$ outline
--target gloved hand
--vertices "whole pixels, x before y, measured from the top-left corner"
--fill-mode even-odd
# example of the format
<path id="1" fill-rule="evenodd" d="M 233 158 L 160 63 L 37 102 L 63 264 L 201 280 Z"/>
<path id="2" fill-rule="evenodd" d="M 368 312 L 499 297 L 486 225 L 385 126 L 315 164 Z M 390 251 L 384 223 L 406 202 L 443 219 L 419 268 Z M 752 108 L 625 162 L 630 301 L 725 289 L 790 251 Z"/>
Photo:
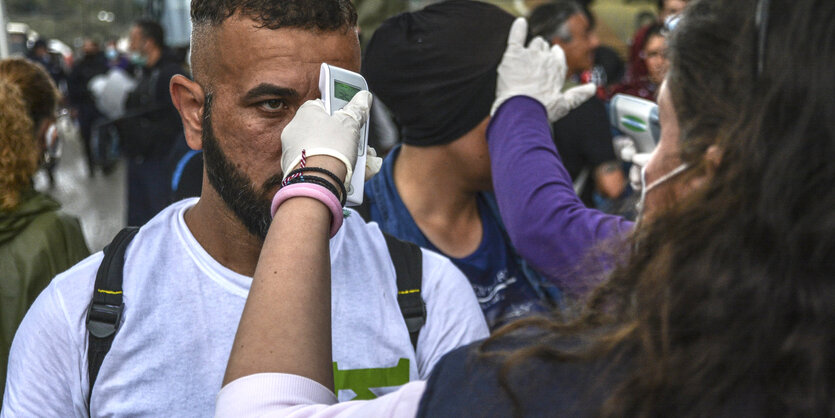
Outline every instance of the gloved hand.
<path id="1" fill-rule="evenodd" d="M 534 38 L 526 49 L 524 45 L 527 34 L 527 21 L 523 18 L 517 18 L 512 24 L 509 34 L 507 48 L 497 70 L 498 76 L 495 99 L 491 112 L 491 117 L 504 101 L 512 97 L 521 95 L 532 97 L 544 105 L 547 110 L 549 121 L 554 122 L 590 98 L 597 91 L 593 83 L 572 88 L 562 93 L 567 67 L 564 51 L 557 45 L 549 48 L 547 41 L 539 37 Z"/>
<path id="2" fill-rule="evenodd" d="M 328 115 L 323 103 L 320 99 L 307 101 L 298 109 L 294 117 L 282 131 L 282 153 L 281 166 L 284 177 L 301 161 L 301 153 L 304 149 L 307 157 L 315 155 L 328 155 L 338 159 L 346 165 L 347 172 L 344 184 L 349 184 L 357 158 L 357 151 L 360 138 L 360 129 L 367 120 L 372 99 L 372 95 L 367 91 L 361 91 L 355 95 L 351 101 L 332 115 Z M 371 162 L 376 157 L 366 159 Z"/>
<path id="3" fill-rule="evenodd" d="M 367 147 L 367 152 L 365 168 L 365 176 L 364 180 L 367 181 L 376 174 L 380 171 L 383 161 L 383 159 L 377 156 L 376 150 L 372 147 Z"/>

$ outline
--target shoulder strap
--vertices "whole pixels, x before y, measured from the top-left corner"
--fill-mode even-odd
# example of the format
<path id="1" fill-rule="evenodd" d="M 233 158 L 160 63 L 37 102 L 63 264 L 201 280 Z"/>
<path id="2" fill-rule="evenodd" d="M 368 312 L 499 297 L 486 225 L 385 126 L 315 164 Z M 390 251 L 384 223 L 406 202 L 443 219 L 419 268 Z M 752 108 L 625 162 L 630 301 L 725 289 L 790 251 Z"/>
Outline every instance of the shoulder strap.
<path id="1" fill-rule="evenodd" d="M 424 301 L 421 294 L 422 278 L 422 253 L 420 247 L 415 244 L 401 240 L 383 232 L 395 270 L 398 293 L 397 299 L 410 336 L 413 347 L 416 351 L 419 331 L 425 323 L 427 315 Z"/>
<path id="2" fill-rule="evenodd" d="M 140 228 L 128 227 L 121 230 L 109 245 L 104 248 L 104 257 L 97 272 L 92 301 L 87 311 L 86 324 L 89 338 L 88 353 L 88 370 L 90 393 L 91 394 L 100 368 L 104 358 L 109 350 L 120 323 L 124 307 L 122 293 L 123 271 L 126 248 Z"/>

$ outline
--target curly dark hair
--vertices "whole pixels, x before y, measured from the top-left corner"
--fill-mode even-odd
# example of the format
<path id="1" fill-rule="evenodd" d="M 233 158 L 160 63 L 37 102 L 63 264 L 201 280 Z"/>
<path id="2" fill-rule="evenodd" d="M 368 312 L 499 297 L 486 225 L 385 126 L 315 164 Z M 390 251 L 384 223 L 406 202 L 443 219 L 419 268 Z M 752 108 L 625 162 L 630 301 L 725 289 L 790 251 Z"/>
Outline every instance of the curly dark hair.
<path id="1" fill-rule="evenodd" d="M 568 325 L 531 320 L 514 324 L 493 337 L 493 341 L 532 324 L 551 331 L 548 338 L 505 358 L 505 371 L 536 357 L 559 361 L 585 361 L 616 352 L 630 352 L 628 373 L 609 384 L 609 397 L 596 413 L 602 416 L 717 416 L 748 409 L 770 416 L 832 416 L 835 406 L 835 359 L 829 350 L 835 342 L 835 231 L 835 106 L 832 96 L 835 86 L 830 64 L 835 61 L 835 3 L 828 0 L 771 0 L 765 51 L 757 52 L 758 25 L 750 18 L 733 27 L 738 34 L 722 45 L 732 48 L 735 86 L 746 93 L 726 95 L 726 99 L 737 99 L 737 110 L 712 128 L 723 156 L 710 181 L 634 234 L 635 247 L 628 261 L 614 271 L 609 282 L 595 291 L 581 319 Z M 705 23 L 703 12 L 734 13 L 734 3 L 753 17 L 757 1 L 705 0 L 693 2 L 678 34 Z M 554 349 L 554 341 L 569 335 L 587 336 L 589 341 L 584 350 L 568 353 Z M 765 54 L 764 72 L 753 77 L 756 55 Z M 673 66 L 685 64 L 681 57 L 695 51 L 680 50 L 673 57 Z M 691 70 L 705 81 L 716 75 Z M 702 93 L 725 95 L 719 89 Z M 502 373 L 505 387 L 516 398 Z M 683 42 L 671 45 L 682 49 Z M 713 51 L 721 56 L 729 51 Z"/>
<path id="2" fill-rule="evenodd" d="M 275 29 L 287 27 L 331 31 L 356 26 L 357 20 L 357 13 L 352 3 L 348 0 L 192 0 L 191 5 L 191 18 L 194 25 L 208 24 L 218 25 L 236 13 L 249 17 L 269 29 Z"/>

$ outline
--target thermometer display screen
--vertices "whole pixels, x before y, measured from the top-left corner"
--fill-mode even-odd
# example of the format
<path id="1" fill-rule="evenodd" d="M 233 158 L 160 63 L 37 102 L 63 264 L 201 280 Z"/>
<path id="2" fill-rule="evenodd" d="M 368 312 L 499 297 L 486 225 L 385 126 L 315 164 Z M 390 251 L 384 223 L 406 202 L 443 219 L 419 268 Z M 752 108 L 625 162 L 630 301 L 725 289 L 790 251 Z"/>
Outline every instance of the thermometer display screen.
<path id="1" fill-rule="evenodd" d="M 334 80 L 334 97 L 341 100 L 346 101 L 350 101 L 354 96 L 357 93 L 362 89 L 336 80 Z"/>

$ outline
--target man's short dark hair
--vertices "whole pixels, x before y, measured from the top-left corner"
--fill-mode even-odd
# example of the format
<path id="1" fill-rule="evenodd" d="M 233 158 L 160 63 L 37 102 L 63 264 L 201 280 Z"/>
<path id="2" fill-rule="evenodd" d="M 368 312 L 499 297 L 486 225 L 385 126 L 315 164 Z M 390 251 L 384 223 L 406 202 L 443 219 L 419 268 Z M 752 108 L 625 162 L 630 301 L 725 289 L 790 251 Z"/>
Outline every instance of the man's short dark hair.
<path id="1" fill-rule="evenodd" d="M 213 26 L 219 25 L 237 12 L 261 24 L 265 28 L 273 30 L 286 27 L 330 31 L 357 26 L 357 14 L 355 8 L 349 0 L 191 0 L 191 17 L 193 25 L 209 24 Z"/>
<path id="2" fill-rule="evenodd" d="M 357 25 L 357 13 L 350 0 L 191 0 L 191 20 L 192 24 L 191 43 L 191 60 L 193 75 L 198 83 L 210 90 L 208 69 L 210 65 L 211 33 L 226 20 L 236 14 L 254 21 L 262 28 L 273 30 L 284 28 L 294 28 L 315 31 L 330 32 L 340 30 L 350 30 Z"/>
<path id="3" fill-rule="evenodd" d="M 149 39 L 158 47 L 162 49 L 165 48 L 164 34 L 164 30 L 158 22 L 148 19 L 140 19 L 135 22 L 134 26 L 138 27 L 144 39 Z"/>
<path id="4" fill-rule="evenodd" d="M 579 13 L 586 14 L 584 7 L 572 0 L 558 0 L 552 2 L 543 4 L 535 8 L 531 13 L 528 19 L 529 23 L 529 30 L 531 37 L 542 36 L 545 40 L 551 41 L 555 36 L 566 42 L 571 42 L 571 34 L 566 25 L 567 21 L 574 15 Z"/>

